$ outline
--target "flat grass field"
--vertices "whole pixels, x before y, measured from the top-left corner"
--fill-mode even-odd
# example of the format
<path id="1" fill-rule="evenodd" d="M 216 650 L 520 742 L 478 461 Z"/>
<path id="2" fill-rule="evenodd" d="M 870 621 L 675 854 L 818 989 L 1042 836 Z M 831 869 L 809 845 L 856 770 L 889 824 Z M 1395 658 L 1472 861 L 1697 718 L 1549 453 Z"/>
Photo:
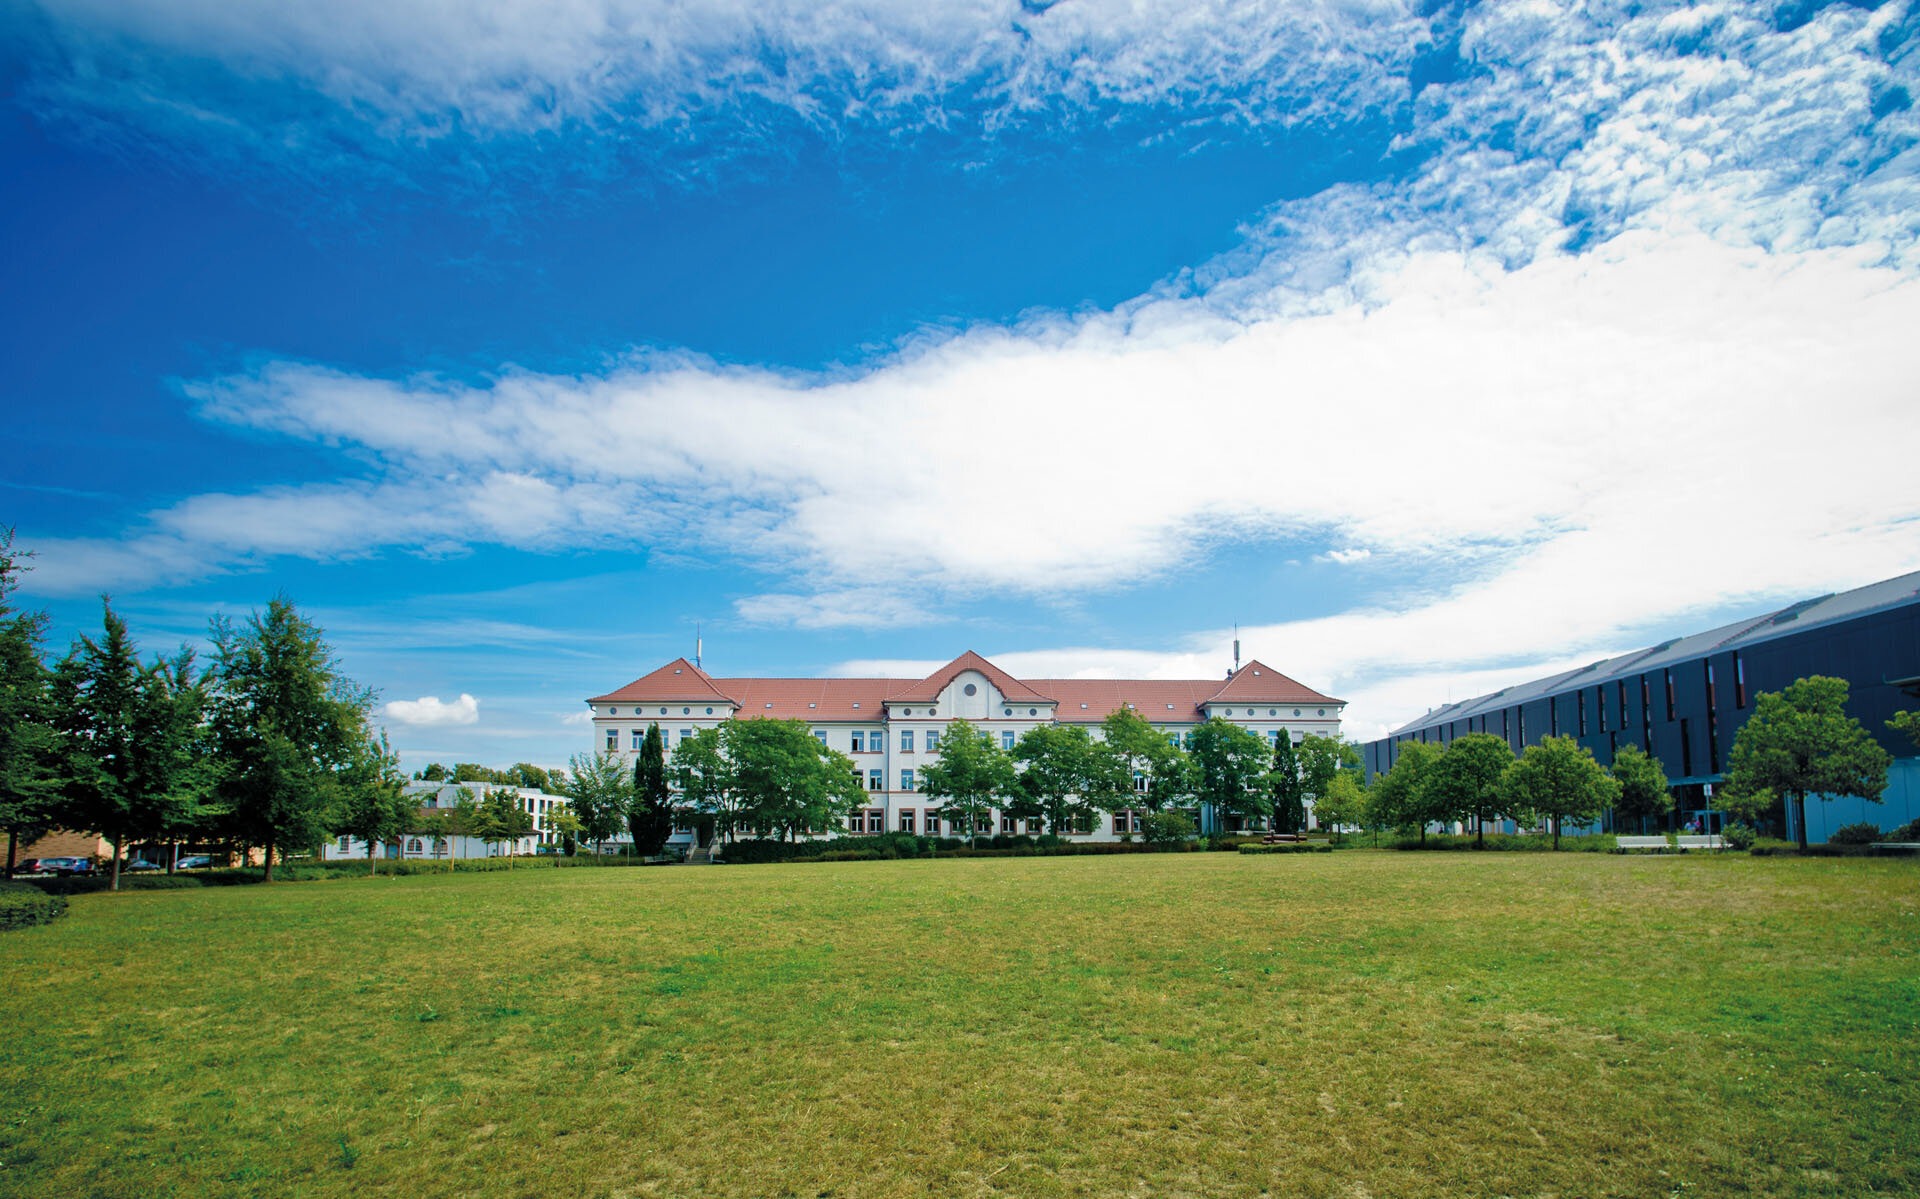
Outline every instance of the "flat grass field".
<path id="1" fill-rule="evenodd" d="M 7 1036 L 0 1058 L 0 1192 L 9 1195 L 967 1196 L 1834 1195 L 1920 1192 L 1920 864 L 1908 860 L 1355 852 L 1293 856 L 1214 854 L 528 871 L 81 896 L 55 925 L 0 934 Z"/>

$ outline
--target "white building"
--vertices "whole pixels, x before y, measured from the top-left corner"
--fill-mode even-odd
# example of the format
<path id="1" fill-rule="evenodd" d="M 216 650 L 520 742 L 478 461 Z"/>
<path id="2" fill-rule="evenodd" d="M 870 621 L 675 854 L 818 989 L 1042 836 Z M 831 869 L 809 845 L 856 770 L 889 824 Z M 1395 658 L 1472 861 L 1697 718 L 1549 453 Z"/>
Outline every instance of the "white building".
<path id="1" fill-rule="evenodd" d="M 522 809 L 532 815 L 535 831 L 532 835 L 507 842 L 490 843 L 465 835 L 448 838 L 409 833 L 375 847 L 375 858 L 442 860 L 534 853 L 540 846 L 555 844 L 560 837 L 548 828 L 548 816 L 567 799 L 528 788 L 476 782 L 413 782 L 407 784 L 406 793 L 419 797 L 422 812 L 456 807 L 463 787 L 478 802 L 489 794 L 512 793 Z M 367 842 L 344 834 L 327 842 L 323 849 L 323 860 L 364 860 L 367 856 Z"/>
<path id="2" fill-rule="evenodd" d="M 852 833 L 907 832 L 925 835 L 965 835 L 933 814 L 940 806 L 917 792 L 918 772 L 937 755 L 938 740 L 950 722 L 963 717 L 1006 748 L 1033 726 L 1052 723 L 1096 726 L 1121 707 L 1130 707 L 1152 726 L 1180 739 L 1208 718 L 1219 716 L 1272 741 L 1283 734 L 1297 742 L 1309 734 L 1338 738 L 1343 701 L 1330 698 L 1254 660 L 1224 680 L 1080 679 L 1017 679 L 971 651 L 921 680 L 861 678 L 715 678 L 680 658 L 612 692 L 589 699 L 595 748 L 630 758 L 640 750 L 649 724 L 658 724 L 669 752 L 696 732 L 730 720 L 762 717 L 805 720 L 829 747 L 850 755 L 867 786 L 870 803 L 847 822 Z M 1133 830 L 1133 814 L 1118 812 L 1084 834 L 1087 840 L 1114 840 Z M 994 830 L 1012 833 L 1040 832 L 996 811 Z"/>

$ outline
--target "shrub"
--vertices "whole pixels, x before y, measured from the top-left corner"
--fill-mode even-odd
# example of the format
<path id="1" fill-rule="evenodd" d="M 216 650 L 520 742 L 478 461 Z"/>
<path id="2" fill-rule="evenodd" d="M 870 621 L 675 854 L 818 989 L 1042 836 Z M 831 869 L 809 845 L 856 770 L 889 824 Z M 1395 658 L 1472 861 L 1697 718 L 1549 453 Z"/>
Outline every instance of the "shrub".
<path id="1" fill-rule="evenodd" d="M 1732 849 L 1739 851 L 1752 850 L 1758 835 L 1749 824 L 1729 824 L 1723 828 L 1722 834 L 1726 844 Z"/>
<path id="2" fill-rule="evenodd" d="M 1835 830 L 1829 837 L 1829 843 L 1836 845 L 1867 845 L 1882 839 L 1882 833 L 1876 823 L 1860 822 L 1843 826 Z"/>
<path id="3" fill-rule="evenodd" d="M 1482 848 L 1473 834 L 1429 834 L 1423 843 L 1417 835 L 1403 835 L 1390 846 L 1397 850 L 1471 851 Z M 1545 834 L 1512 835 L 1508 834 L 1491 834 L 1485 837 L 1484 846 L 1485 851 L 1510 852 L 1554 852 L 1553 838 Z M 1615 837 L 1609 833 L 1578 836 L 1562 836 L 1560 852 L 1613 852 L 1617 849 Z"/>
<path id="4" fill-rule="evenodd" d="M 1184 812 L 1171 811 L 1148 814 L 1140 819 L 1144 838 L 1150 844 L 1161 846 L 1188 841 L 1194 837 L 1196 832 L 1193 821 Z"/>
<path id="5" fill-rule="evenodd" d="M 1332 845 L 1321 843 L 1296 842 L 1267 844 L 1261 843 L 1251 843 L 1241 844 L 1238 848 L 1239 854 L 1248 855 L 1299 853 L 1331 853 L 1333 849 Z"/>
<path id="6" fill-rule="evenodd" d="M 1920 817 L 1912 821 L 1888 834 L 1885 840 L 1901 842 L 1920 842 Z"/>
<path id="7" fill-rule="evenodd" d="M 64 895 L 49 893 L 42 888 L 21 882 L 0 882 L 0 929 L 20 928 L 49 923 L 66 911 L 68 902 Z"/>

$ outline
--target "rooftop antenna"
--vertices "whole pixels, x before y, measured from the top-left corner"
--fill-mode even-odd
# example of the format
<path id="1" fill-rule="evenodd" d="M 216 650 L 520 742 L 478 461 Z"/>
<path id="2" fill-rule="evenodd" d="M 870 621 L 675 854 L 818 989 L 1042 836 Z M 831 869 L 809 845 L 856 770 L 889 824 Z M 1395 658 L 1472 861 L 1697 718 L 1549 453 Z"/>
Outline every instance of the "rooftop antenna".
<path id="1" fill-rule="evenodd" d="M 696 652 L 694 660 L 694 664 L 697 670 L 701 669 L 703 640 L 700 634 L 701 627 L 701 623 L 696 621 Z"/>
<path id="2" fill-rule="evenodd" d="M 1234 624 L 1233 655 L 1233 666 L 1228 675 L 1229 680 L 1239 672 L 1241 663 L 1241 648 L 1236 620 Z"/>

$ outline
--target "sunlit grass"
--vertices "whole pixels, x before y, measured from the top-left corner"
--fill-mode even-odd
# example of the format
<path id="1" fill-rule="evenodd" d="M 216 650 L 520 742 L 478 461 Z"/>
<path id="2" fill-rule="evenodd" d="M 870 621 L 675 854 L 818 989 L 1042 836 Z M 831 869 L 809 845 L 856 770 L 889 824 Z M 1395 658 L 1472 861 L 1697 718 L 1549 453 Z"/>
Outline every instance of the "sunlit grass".
<path id="1" fill-rule="evenodd" d="M 79 897 L 59 924 L 0 935 L 10 1029 L 0 1060 L 0 1192 L 15 1194 L 1143 1195 L 1818 1194 L 1915 1191 L 1920 1091 L 1920 868 L 1906 861 L 1353 853 L 1272 858 L 1228 854 L 924 861 L 437 876 Z"/>

